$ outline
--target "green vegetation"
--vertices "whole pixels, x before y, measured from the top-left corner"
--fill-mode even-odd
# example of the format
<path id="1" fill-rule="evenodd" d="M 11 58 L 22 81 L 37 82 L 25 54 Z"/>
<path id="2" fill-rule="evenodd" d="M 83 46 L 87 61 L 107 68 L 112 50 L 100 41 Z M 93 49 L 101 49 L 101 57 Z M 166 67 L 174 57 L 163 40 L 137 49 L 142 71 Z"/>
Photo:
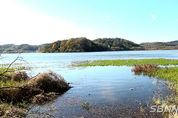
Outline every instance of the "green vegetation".
<path id="1" fill-rule="evenodd" d="M 97 39 L 93 41 L 94 43 L 99 44 L 105 47 L 107 47 L 112 51 L 128 50 L 144 50 L 144 48 L 139 45 L 135 43 L 124 39 L 118 38 L 100 38 L 98 39 Z"/>
<path id="2" fill-rule="evenodd" d="M 119 38 L 99 38 L 94 40 L 90 40 L 84 37 L 80 37 L 82 38 L 73 38 L 66 40 L 60 40 L 52 43 L 39 45 L 27 45 L 29 44 L 16 45 L 12 44 L 0 45 L 0 53 L 24 53 L 39 52 L 48 53 L 67 52 L 85 52 L 104 51 L 114 51 L 133 50 L 164 50 L 168 49 L 169 50 L 178 49 L 178 41 L 166 42 L 159 42 L 147 43 L 137 44 L 128 40 Z"/>
<path id="3" fill-rule="evenodd" d="M 154 96 L 153 101 L 154 101 L 156 105 L 163 106 L 161 107 L 166 108 L 168 106 L 177 106 L 178 104 L 178 67 L 159 67 L 155 65 L 136 65 L 138 66 L 133 66 L 135 67 L 131 70 L 135 72 L 135 74 L 141 74 L 149 76 L 159 78 L 157 79 L 161 79 L 168 80 L 170 82 L 166 85 L 168 85 L 168 87 L 174 91 L 173 94 L 171 94 L 164 99 L 160 97 L 159 98 L 155 98 Z M 168 114 L 169 117 L 172 118 L 176 118 L 178 117 L 176 113 L 174 112 L 172 112 Z M 167 115 L 167 113 L 166 112 L 163 114 Z"/>
<path id="4" fill-rule="evenodd" d="M 67 52 L 85 52 L 104 51 L 110 51 L 129 50 L 143 50 L 144 48 L 139 45 L 135 43 L 124 39 L 118 38 L 103 38 L 97 39 L 93 41 L 83 37 L 79 38 L 72 38 L 68 40 L 63 40 L 57 41 L 53 43 L 38 45 L 30 45 L 26 44 L 18 45 L 11 44 L 3 45 L 0 46 L 0 53 L 21 53 L 38 52 L 48 53 Z"/>
<path id="5" fill-rule="evenodd" d="M 174 59 L 130 59 L 126 60 L 98 60 L 90 61 L 80 62 L 77 64 L 73 64 L 73 66 L 133 66 L 135 67 L 131 70 L 135 72 L 135 74 L 142 74 L 154 77 L 161 79 L 168 80 L 172 82 L 171 88 L 175 90 L 176 90 L 177 94 L 178 92 L 178 67 L 159 67 L 156 65 L 178 65 L 178 60 Z M 166 102 L 168 104 L 173 103 L 178 105 L 178 94 L 174 97 L 173 96 L 169 97 L 172 99 L 168 99 L 163 102 Z"/>
<path id="6" fill-rule="evenodd" d="M 163 65 L 178 65 L 178 60 L 174 59 L 133 59 L 123 60 L 119 59 L 117 60 L 99 60 L 89 61 L 79 62 L 79 64 L 73 64 L 73 66 L 126 66 L 124 65 L 128 66 L 131 66 L 143 64 L 148 64 Z"/>
<path id="7" fill-rule="evenodd" d="M 8 69 L 6 68 L 2 68 L 1 66 L 0 71 L 0 73 L 2 73 Z M 8 71 L 13 72 L 14 72 L 16 68 L 9 68 Z M 17 67 L 20 68 L 22 67 Z"/>
<path id="8" fill-rule="evenodd" d="M 177 90 L 178 93 L 178 67 L 167 67 L 161 68 L 156 65 L 178 65 L 178 60 L 174 59 L 129 59 L 127 60 L 101 60 L 87 61 L 81 62 L 78 64 L 73 64 L 73 66 L 133 66 L 135 67 L 131 70 L 134 71 L 136 74 L 141 73 L 142 73 L 146 75 L 155 77 L 161 79 L 168 80 L 174 83 L 174 84 L 173 88 Z M 176 100 L 178 101 L 178 96 L 176 96 Z M 177 102 L 176 104 L 178 104 Z"/>
<path id="9" fill-rule="evenodd" d="M 163 68 L 160 68 L 155 71 L 151 71 L 149 74 L 157 78 L 162 79 L 169 80 L 178 84 L 178 67 L 167 67 Z"/>
<path id="10" fill-rule="evenodd" d="M 155 78 L 167 80 L 170 82 L 165 83 L 173 92 L 168 96 L 165 98 L 164 99 L 160 96 L 153 97 L 153 100 L 155 104 L 156 105 L 163 106 L 161 107 L 165 108 L 168 106 L 173 106 L 178 105 L 178 67 L 160 67 L 157 65 L 178 65 L 178 60 L 172 59 L 131 59 L 127 60 L 98 60 L 90 61 L 80 62 L 77 64 L 72 65 L 75 66 L 115 66 L 134 66 L 132 70 L 136 74 L 138 75 L 141 74 L 152 77 L 157 77 Z M 163 115 L 167 117 L 167 116 L 172 117 L 177 117 L 177 114 L 173 112 L 169 113 L 164 112 Z"/>
<path id="11" fill-rule="evenodd" d="M 102 51 L 110 51 L 127 50 L 139 50 L 143 49 L 142 47 L 137 44 L 127 40 L 118 38 L 103 38 L 97 39 L 93 41 L 90 40 L 86 38 L 70 38 L 72 39 L 59 41 L 49 44 L 45 45 L 42 49 L 41 47 L 41 52 L 85 52 Z"/>
<path id="12" fill-rule="evenodd" d="M 143 43 L 139 45 L 143 46 L 146 50 L 174 50 L 178 49 L 178 41 L 173 41 L 169 42 L 159 42 L 147 43 Z"/>
<path id="13" fill-rule="evenodd" d="M 58 41 L 47 45 L 42 48 L 41 47 L 41 52 L 46 52 L 50 53 L 57 52 L 86 52 L 101 51 L 107 51 L 110 49 L 108 48 L 107 48 L 98 44 L 96 44 L 90 40 L 89 40 L 85 38 L 72 38 L 68 40 L 66 40 Z"/>
<path id="14" fill-rule="evenodd" d="M 6 44 L 8 45 L 1 45 L 0 48 L 0 53 L 27 53 L 34 52 L 38 51 L 38 47 L 39 48 L 42 46 L 30 45 L 26 44 L 18 45 L 10 44 Z"/>

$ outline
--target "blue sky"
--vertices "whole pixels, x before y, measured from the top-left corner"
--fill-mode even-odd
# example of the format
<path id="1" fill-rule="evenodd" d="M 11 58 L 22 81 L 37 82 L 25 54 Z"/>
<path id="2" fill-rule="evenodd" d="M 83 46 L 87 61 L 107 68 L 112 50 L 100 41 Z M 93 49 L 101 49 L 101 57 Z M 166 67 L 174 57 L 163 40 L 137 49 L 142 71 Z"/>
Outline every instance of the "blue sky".
<path id="1" fill-rule="evenodd" d="M 0 42 L 1 43 L 15 43 L 19 44 L 24 43 L 37 44 L 51 42 L 58 40 L 66 39 L 72 37 L 86 37 L 90 39 L 94 39 L 100 37 L 119 37 L 127 39 L 137 43 L 146 42 L 163 41 L 167 41 L 178 40 L 178 0 L 9 0 L 10 2 L 3 3 L 3 6 L 10 4 L 13 6 L 9 9 L 13 10 L 6 13 L 10 15 L 7 17 L 0 14 L 4 21 L 10 22 L 14 24 L 19 24 L 9 26 L 9 28 L 13 27 L 12 34 L 15 35 L 9 36 L 6 42 Z M 17 14 L 15 18 L 10 17 L 12 12 L 15 12 L 12 14 Z M 3 31 L 3 34 L 9 34 L 7 33 Z M 7 38 L 6 36 L 0 38 Z M 16 21 L 10 21 L 14 19 Z M 23 27 L 25 23 L 26 27 Z M 23 32 L 23 36 L 20 32 Z M 16 39 L 12 39 L 13 36 Z M 15 27 L 20 27 L 19 28 L 13 28 Z M 10 20 L 6 21 L 8 19 L 12 19 Z M 29 26 L 26 24 L 30 24 Z"/>

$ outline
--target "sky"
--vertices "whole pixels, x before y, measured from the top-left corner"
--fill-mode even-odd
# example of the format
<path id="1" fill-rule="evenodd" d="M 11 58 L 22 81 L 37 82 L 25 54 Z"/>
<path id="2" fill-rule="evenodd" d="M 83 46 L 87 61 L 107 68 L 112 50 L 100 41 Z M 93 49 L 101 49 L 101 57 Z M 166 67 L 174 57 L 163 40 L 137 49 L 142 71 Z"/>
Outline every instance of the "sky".
<path id="1" fill-rule="evenodd" d="M 178 40 L 178 0 L 0 0 L 0 44 L 31 44 L 36 45 L 46 43 L 54 42 L 54 41 L 78 37 L 86 37 L 92 40 L 98 38 L 105 38 L 109 37 L 113 38 L 117 37 L 126 39 L 137 43 L 148 42 L 169 41 Z"/>

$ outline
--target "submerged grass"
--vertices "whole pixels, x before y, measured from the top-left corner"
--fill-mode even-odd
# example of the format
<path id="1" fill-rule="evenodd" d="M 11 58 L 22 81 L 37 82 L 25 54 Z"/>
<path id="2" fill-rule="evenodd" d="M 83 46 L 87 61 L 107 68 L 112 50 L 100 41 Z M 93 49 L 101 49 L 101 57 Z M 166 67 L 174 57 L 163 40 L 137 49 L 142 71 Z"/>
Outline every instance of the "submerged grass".
<path id="1" fill-rule="evenodd" d="M 155 65 L 151 65 L 152 64 L 148 65 L 137 65 L 133 67 L 132 71 L 136 73 L 134 74 L 142 74 L 158 78 L 158 79 L 162 79 L 170 81 L 175 86 L 172 88 L 176 89 L 176 90 L 178 94 L 178 67 L 158 67 Z"/>
<path id="2" fill-rule="evenodd" d="M 74 66 L 131 66 L 145 64 L 163 65 L 178 65 L 178 60 L 174 59 L 164 59 L 160 58 L 162 59 L 134 59 L 120 60 L 122 59 L 114 60 L 102 60 L 86 61 L 81 62 L 71 65 Z"/>
<path id="3" fill-rule="evenodd" d="M 173 65 L 178 65 L 178 60 L 174 59 L 134 59 L 122 60 L 118 59 L 120 60 L 103 60 L 85 61 L 73 64 L 73 66 L 133 66 L 135 67 L 131 70 L 137 74 L 143 74 L 149 76 L 155 77 L 159 79 L 169 80 L 167 81 L 169 81 L 168 87 L 173 90 L 173 94 L 170 95 L 165 98 L 167 99 L 159 98 L 158 98 L 154 100 L 156 105 L 162 105 L 160 106 L 165 107 L 168 105 L 170 106 L 174 105 L 178 106 L 178 67 L 160 67 L 157 65 L 164 65 L 162 66 Z M 170 113 L 168 114 L 170 118 L 177 118 L 178 116 L 176 113 Z M 160 104 L 157 104 L 158 103 Z"/>
<path id="4" fill-rule="evenodd" d="M 142 68 L 146 66 L 147 65 L 137 65 L 132 69 L 135 73 L 136 74 L 142 74 L 158 78 L 158 79 L 162 79 L 170 81 L 175 86 L 170 87 L 176 89 L 177 94 L 178 92 L 178 67 L 160 67 L 152 66 L 148 66 L 150 67 L 149 70 L 150 71 L 145 71 L 145 68 Z M 178 98 L 178 95 L 177 96 Z"/>
<path id="5" fill-rule="evenodd" d="M 141 74 L 150 76 L 155 77 L 159 79 L 162 79 L 170 81 L 171 83 L 168 84 L 168 87 L 174 91 L 173 94 L 170 95 L 165 98 L 167 99 L 159 98 L 153 98 L 153 102 L 154 101 L 156 105 L 159 105 L 166 109 L 167 106 L 173 106 L 171 107 L 175 106 L 175 108 L 178 104 L 178 67 L 158 67 L 155 65 L 137 65 L 131 70 L 135 72 L 135 74 Z M 169 118 L 177 118 L 178 116 L 178 115 L 175 111 L 173 112 L 169 112 Z M 166 112 L 162 113 L 166 115 Z"/>

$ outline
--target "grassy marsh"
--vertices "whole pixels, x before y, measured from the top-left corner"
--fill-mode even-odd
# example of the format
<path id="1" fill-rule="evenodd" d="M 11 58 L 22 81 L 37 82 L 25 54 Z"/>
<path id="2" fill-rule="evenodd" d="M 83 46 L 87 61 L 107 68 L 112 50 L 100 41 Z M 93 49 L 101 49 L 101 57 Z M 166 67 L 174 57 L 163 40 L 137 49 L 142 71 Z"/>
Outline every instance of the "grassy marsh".
<path id="1" fill-rule="evenodd" d="M 99 60 L 89 61 L 85 61 L 74 64 L 72 65 L 75 66 L 131 66 L 145 64 L 163 65 L 178 65 L 178 60 L 174 59 L 129 59 L 125 60 L 123 59 L 120 59 L 116 60 Z"/>
<path id="2" fill-rule="evenodd" d="M 165 99 L 160 98 L 155 100 L 155 105 L 159 100 L 159 104 L 163 106 L 163 107 L 167 105 L 178 105 L 178 67 L 159 67 L 158 65 L 168 66 L 169 65 L 178 65 L 178 60 L 174 59 L 132 59 L 124 60 L 118 59 L 120 60 L 102 60 L 86 61 L 80 62 L 72 65 L 75 66 L 133 66 L 135 67 L 131 70 L 137 74 L 141 74 L 153 77 L 160 79 L 168 80 L 171 84 L 167 86 L 174 91 L 175 91 L 175 94 L 173 95 L 167 96 L 167 98 Z M 174 116 L 176 115 L 174 114 L 169 114 Z"/>
<path id="3" fill-rule="evenodd" d="M 154 100 L 156 105 L 160 105 L 164 108 L 166 108 L 166 107 L 171 105 L 172 106 L 177 106 L 178 104 L 178 67 L 160 67 L 155 70 L 155 69 L 152 71 L 144 71 L 139 74 L 142 74 L 158 78 L 158 79 L 162 79 L 170 81 L 171 83 L 171 84 L 167 86 L 174 91 L 175 91 L 175 93 L 166 97 L 166 99 L 158 98 Z M 171 112 L 170 114 L 169 112 L 169 117 L 172 118 L 177 118 L 178 116 L 178 114 Z"/>
<path id="4" fill-rule="evenodd" d="M 174 82 L 178 84 L 178 67 L 164 67 L 160 68 L 154 71 L 149 72 L 149 74 L 157 78 L 167 80 Z"/>

